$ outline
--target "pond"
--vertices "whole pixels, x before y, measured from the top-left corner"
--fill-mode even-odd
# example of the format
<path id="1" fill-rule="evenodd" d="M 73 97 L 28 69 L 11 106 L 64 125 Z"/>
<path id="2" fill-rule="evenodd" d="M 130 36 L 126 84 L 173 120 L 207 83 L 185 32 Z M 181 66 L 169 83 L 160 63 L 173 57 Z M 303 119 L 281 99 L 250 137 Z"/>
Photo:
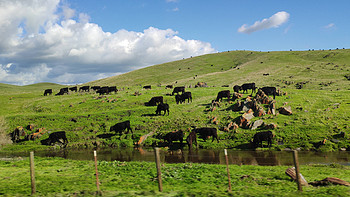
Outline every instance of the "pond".
<path id="1" fill-rule="evenodd" d="M 227 150 L 228 154 L 228 160 L 230 164 L 243 165 L 259 165 L 264 166 L 287 165 L 293 165 L 293 156 L 291 152 L 285 151 L 249 151 Z M 190 162 L 195 163 L 226 164 L 224 150 L 206 150 L 202 149 L 190 151 L 188 150 L 182 150 L 169 151 L 165 149 L 160 149 L 160 156 L 161 162 L 168 163 L 181 163 Z M 98 160 L 113 161 L 143 161 L 154 162 L 155 158 L 154 149 L 132 148 L 125 148 L 121 149 L 97 149 L 97 156 Z M 298 153 L 299 162 L 301 165 L 310 164 L 333 164 L 331 163 L 350 166 L 350 152 L 346 151 L 336 152 L 316 152 L 302 151 Z M 59 157 L 76 160 L 93 160 L 93 149 L 65 149 L 63 150 L 39 151 L 35 151 L 35 156 L 46 157 Z M 29 153 L 0 153 L 0 157 L 27 157 Z"/>

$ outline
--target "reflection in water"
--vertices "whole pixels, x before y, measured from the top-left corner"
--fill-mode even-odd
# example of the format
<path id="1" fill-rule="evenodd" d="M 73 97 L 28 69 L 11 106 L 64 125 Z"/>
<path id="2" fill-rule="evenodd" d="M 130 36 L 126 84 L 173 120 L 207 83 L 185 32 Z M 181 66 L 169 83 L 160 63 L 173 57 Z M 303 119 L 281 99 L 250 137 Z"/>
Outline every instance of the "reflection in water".
<path id="1" fill-rule="evenodd" d="M 259 165 L 263 166 L 286 165 L 293 165 L 293 160 L 292 153 L 284 151 L 244 151 L 228 150 L 228 159 L 230 164 L 241 165 Z M 192 150 L 171 150 L 161 149 L 160 154 L 161 162 L 170 163 L 184 163 L 189 162 L 196 163 L 225 164 L 224 150 L 201 150 L 196 149 Z M 97 154 L 98 160 L 113 161 L 115 160 L 120 161 L 143 161 L 154 162 L 154 149 L 130 148 L 126 148 L 124 149 L 98 149 Z M 326 164 L 335 163 L 343 165 L 350 165 L 350 152 L 327 152 L 323 153 L 315 152 L 298 152 L 300 164 Z M 70 149 L 65 149 L 63 150 L 39 151 L 35 151 L 35 156 L 46 157 L 62 157 L 67 159 L 82 160 L 93 160 L 93 150 L 87 149 L 82 150 Z M 19 156 L 24 157 L 29 155 L 29 153 L 17 153 L 13 154 L 0 152 L 0 157 L 14 157 Z"/>

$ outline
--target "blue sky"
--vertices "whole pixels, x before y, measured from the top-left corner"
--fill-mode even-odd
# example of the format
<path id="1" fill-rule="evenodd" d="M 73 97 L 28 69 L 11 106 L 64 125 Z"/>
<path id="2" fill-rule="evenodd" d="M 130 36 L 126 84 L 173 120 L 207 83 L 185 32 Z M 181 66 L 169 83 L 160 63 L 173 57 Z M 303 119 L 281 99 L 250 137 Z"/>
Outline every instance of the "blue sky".
<path id="1" fill-rule="evenodd" d="M 333 1 L 319 0 L 246 0 L 242 1 L 230 0 L 81 0 L 0 0 L 0 79 L 0 83 L 23 85 L 41 82 L 51 82 L 63 84 L 77 84 L 116 75 L 152 65 L 204 54 L 233 50 L 277 51 L 340 48 L 349 48 L 350 38 L 349 34 L 350 0 L 337 0 Z"/>
<path id="2" fill-rule="evenodd" d="M 350 21 L 345 19 L 350 18 L 350 1 L 344 0 L 340 1 L 316 0 L 246 0 L 242 1 L 228 0 L 220 0 L 216 1 L 210 0 L 175 0 L 171 1 L 161 0 L 156 1 L 144 0 L 101 0 L 97 1 L 87 0 L 74 0 L 68 1 L 75 9 L 88 14 L 91 18 L 91 22 L 98 24 L 102 27 L 104 31 L 113 32 L 122 29 L 139 32 L 151 26 L 161 29 L 165 29 L 169 28 L 178 32 L 178 36 L 184 39 L 193 39 L 211 43 L 212 47 L 219 51 L 240 49 L 269 51 L 267 50 L 287 50 L 291 49 L 300 50 L 305 50 L 311 48 L 326 48 L 347 47 L 350 39 L 349 33 Z M 273 15 L 282 11 L 287 12 L 290 16 L 288 20 L 276 28 L 265 29 L 248 34 L 240 33 L 236 30 L 244 24 L 252 25 L 257 21 L 270 18 Z"/>

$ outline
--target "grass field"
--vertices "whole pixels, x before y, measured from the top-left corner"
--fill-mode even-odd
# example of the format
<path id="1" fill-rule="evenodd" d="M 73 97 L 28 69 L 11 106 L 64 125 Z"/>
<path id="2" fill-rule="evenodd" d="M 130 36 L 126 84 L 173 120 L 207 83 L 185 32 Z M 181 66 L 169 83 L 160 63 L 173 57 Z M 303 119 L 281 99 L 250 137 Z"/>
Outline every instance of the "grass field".
<path id="1" fill-rule="evenodd" d="M 277 128 L 273 130 L 275 137 L 272 149 L 281 150 L 288 148 L 300 148 L 304 150 L 334 151 L 343 150 L 350 150 L 349 132 L 350 108 L 350 92 L 349 87 L 350 81 L 346 78 L 350 73 L 350 50 L 334 50 L 330 51 L 296 51 L 274 52 L 234 51 L 205 55 L 149 67 L 121 75 L 90 82 L 82 85 L 115 85 L 119 89 L 118 93 L 104 96 L 93 93 L 73 93 L 61 96 L 43 96 L 44 89 L 52 88 L 55 94 L 61 88 L 66 86 L 48 83 L 43 83 L 26 86 L 16 86 L 4 84 L 0 84 L 0 122 L 3 126 L 0 131 L 3 136 L 11 132 L 18 126 L 33 124 L 37 128 L 45 128 L 47 132 L 66 131 L 70 147 L 89 147 L 93 146 L 108 147 L 127 147 L 134 146 L 141 136 L 155 131 L 153 135 L 142 144 L 146 146 L 162 143 L 161 135 L 179 129 L 186 131 L 193 126 L 200 127 L 208 126 L 218 128 L 219 132 L 220 143 L 199 141 L 200 148 L 224 148 L 245 149 L 255 133 L 264 129 L 253 130 L 240 128 L 236 131 L 226 132 L 222 129 L 244 113 L 232 111 L 232 106 L 237 102 L 224 100 L 215 111 L 209 111 L 210 105 L 220 90 L 232 90 L 232 85 L 253 82 L 259 87 L 266 86 L 276 86 L 287 95 L 276 97 L 276 108 L 286 105 L 291 107 L 293 115 L 266 115 L 262 117 L 255 117 L 252 121 L 262 119 L 266 124 L 273 123 L 277 124 Z M 184 85 L 187 91 L 191 91 L 193 96 L 193 102 L 188 104 L 176 104 L 173 96 L 167 96 L 173 90 L 165 89 L 165 85 L 171 85 L 177 86 Z M 125 120 L 130 120 L 135 135 L 127 134 L 114 136 L 109 139 L 98 138 L 97 135 L 109 133 L 109 129 L 112 125 Z M 144 103 L 150 100 L 154 96 L 163 96 L 165 101 L 170 105 L 170 115 L 160 116 L 155 116 L 156 107 L 145 106 Z M 34 149 L 43 148 L 38 140 L 21 142 L 20 146 L 2 146 L 3 150 L 14 150 L 23 148 Z M 197 82 L 205 82 L 210 86 L 206 88 L 193 88 Z M 327 138 L 326 144 L 318 147 L 317 143 Z M 151 90 L 141 89 L 145 85 L 153 85 Z M 345 132 L 345 138 L 336 138 L 340 132 Z M 3 137 L 1 144 L 9 144 L 9 140 Z M 303 83 L 303 89 L 295 89 L 298 83 Z M 214 116 L 218 119 L 218 125 L 211 122 Z M 249 94 L 243 94 L 242 100 L 246 99 Z M 46 133 L 41 139 L 48 138 Z M 262 105 L 266 111 L 267 105 Z M 136 91 L 141 95 L 135 96 Z"/>
<path id="2" fill-rule="evenodd" d="M 181 164 L 161 164 L 163 192 L 158 191 L 156 164 L 152 162 L 140 162 L 98 161 L 98 167 L 100 186 L 103 196 L 349 196 L 350 192 L 349 187 L 337 185 L 322 186 L 316 187 L 310 185 L 303 188 L 303 193 L 297 191 L 297 185 L 285 174 L 285 170 L 291 166 L 247 166 L 229 165 L 232 188 L 232 192 L 228 192 L 228 179 L 225 165 L 187 163 Z M 47 158 L 35 157 L 35 168 L 36 196 L 96 196 L 95 168 L 93 161 L 80 161 L 57 158 Z M 30 196 L 31 192 L 29 169 L 29 158 L 15 158 L 10 160 L 0 160 L 0 182 L 0 196 Z M 308 182 L 318 181 L 328 177 L 336 177 L 349 182 L 350 170 L 348 166 L 334 165 L 304 165 L 300 167 L 302 174 Z"/>

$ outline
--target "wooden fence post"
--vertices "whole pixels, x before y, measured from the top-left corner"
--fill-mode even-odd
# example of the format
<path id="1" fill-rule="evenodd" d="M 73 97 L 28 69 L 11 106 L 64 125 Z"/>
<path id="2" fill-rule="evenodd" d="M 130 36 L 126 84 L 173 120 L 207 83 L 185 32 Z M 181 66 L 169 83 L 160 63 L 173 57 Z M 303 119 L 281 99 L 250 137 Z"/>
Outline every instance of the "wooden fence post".
<path id="1" fill-rule="evenodd" d="M 99 182 L 98 174 L 97 163 L 97 154 L 95 149 L 94 151 L 94 155 L 95 167 L 96 179 L 97 193 L 100 193 Z"/>
<path id="2" fill-rule="evenodd" d="M 159 191 L 161 192 L 163 191 L 162 184 L 161 172 L 160 165 L 160 159 L 159 152 L 159 148 L 155 148 L 155 156 L 156 164 L 157 172 L 157 176 Z"/>
<path id="3" fill-rule="evenodd" d="M 229 188 L 228 189 L 230 193 L 232 189 L 231 188 L 231 183 L 230 179 L 229 166 L 227 153 L 227 149 L 224 149 L 226 161 L 226 165 L 227 169 L 228 180 Z"/>
<path id="4" fill-rule="evenodd" d="M 293 153 L 293 157 L 295 168 L 296 176 L 296 180 L 298 188 L 298 190 L 302 192 L 302 187 L 301 182 L 300 171 L 299 167 L 298 154 L 296 150 L 294 150 Z"/>
<path id="5" fill-rule="evenodd" d="M 34 164 L 34 153 L 32 150 L 30 153 L 30 168 L 31 184 L 31 193 L 32 195 L 36 193 L 35 177 Z"/>

